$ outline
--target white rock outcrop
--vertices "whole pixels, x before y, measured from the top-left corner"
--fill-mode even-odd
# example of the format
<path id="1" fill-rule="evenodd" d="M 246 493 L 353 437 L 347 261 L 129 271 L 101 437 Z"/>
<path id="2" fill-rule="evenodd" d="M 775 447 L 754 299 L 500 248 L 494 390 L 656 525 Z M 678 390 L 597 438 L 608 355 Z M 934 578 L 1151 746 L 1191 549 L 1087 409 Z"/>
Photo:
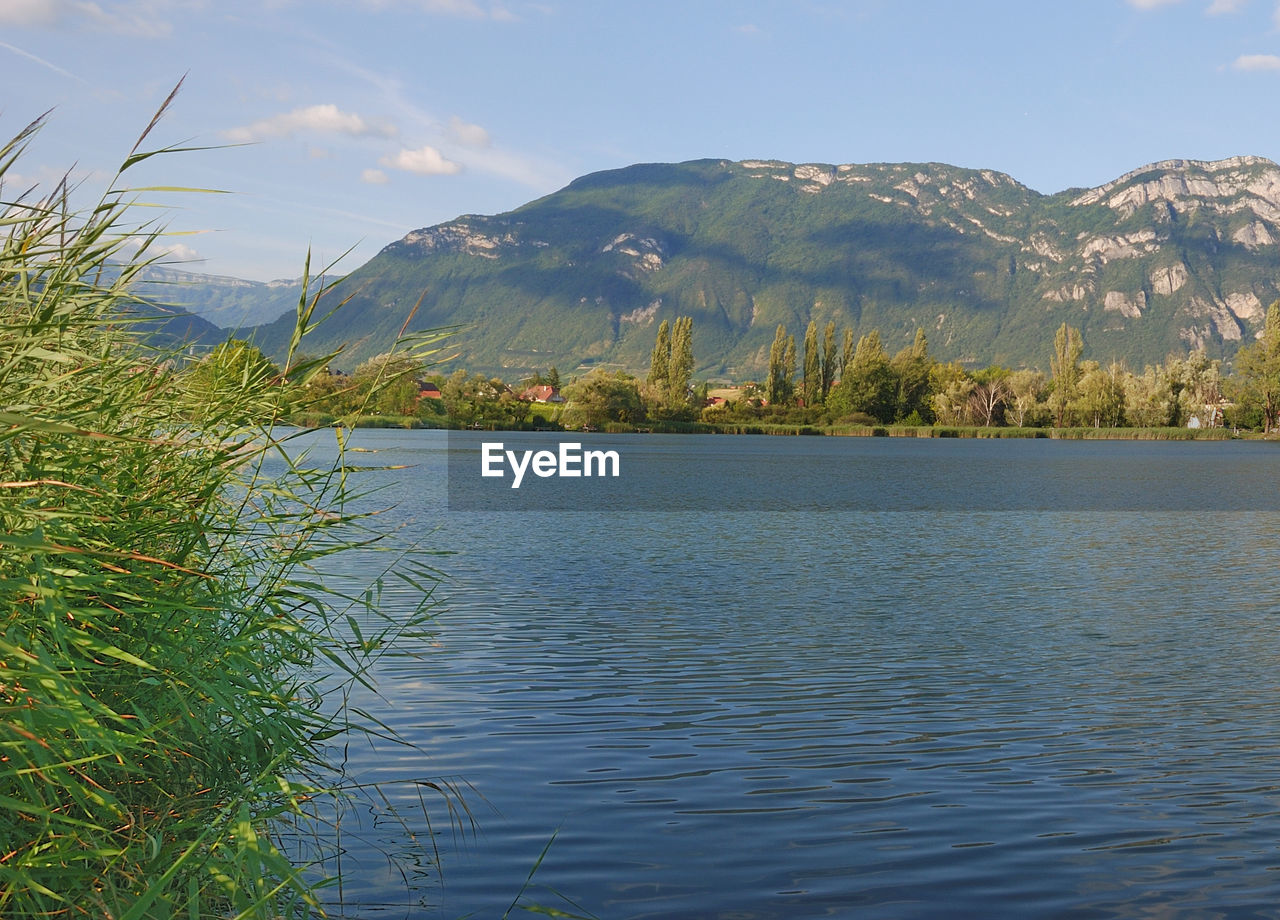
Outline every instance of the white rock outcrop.
<path id="1" fill-rule="evenodd" d="M 1235 231 L 1232 235 L 1232 239 L 1250 249 L 1256 249 L 1266 246 L 1274 245 L 1276 240 L 1265 224 L 1259 221 L 1253 221 Z"/>
<path id="2" fill-rule="evenodd" d="M 795 178 L 819 185 L 824 187 L 830 185 L 835 180 L 835 171 L 832 167 L 807 164 L 795 167 L 793 174 Z"/>
<path id="3" fill-rule="evenodd" d="M 1253 292 L 1234 292 L 1226 295 L 1224 299 L 1227 309 L 1241 321 L 1258 321 L 1264 317 L 1265 311 L 1259 298 Z"/>
<path id="4" fill-rule="evenodd" d="M 1104 312 L 1116 312 L 1127 318 L 1140 318 L 1146 305 L 1146 293 L 1140 290 L 1132 297 L 1122 292 L 1116 291 L 1108 291 L 1104 296 Z"/>
<path id="5" fill-rule="evenodd" d="M 1223 341 L 1239 341 L 1242 337 L 1242 330 L 1239 322 L 1225 303 L 1214 300 L 1210 301 L 1198 296 L 1193 296 L 1185 309 L 1186 314 L 1193 318 L 1207 317 L 1210 323 L 1209 327 L 1200 327 L 1215 331 Z"/>
<path id="6" fill-rule="evenodd" d="M 641 237 L 632 233 L 622 233 L 601 248 L 601 253 L 614 252 L 628 256 L 635 260 L 636 267 L 642 270 L 651 272 L 659 270 L 663 266 L 666 253 L 664 247 L 659 241 L 651 237 Z"/>
<path id="7" fill-rule="evenodd" d="M 1095 237 L 1087 240 L 1081 248 L 1081 257 L 1085 259 L 1096 258 L 1103 264 L 1115 259 L 1136 258 L 1143 254 L 1158 251 L 1159 245 L 1155 231 L 1148 229 L 1125 235 L 1110 237 Z"/>
<path id="8" fill-rule="evenodd" d="M 641 325 L 651 325 L 662 303 L 660 297 L 644 307 L 639 308 L 618 317 L 620 322 Z"/>
<path id="9" fill-rule="evenodd" d="M 1205 206 L 1220 213 L 1248 210 L 1274 223 L 1280 220 L 1280 166 L 1263 157 L 1241 156 L 1216 161 L 1166 160 L 1134 170 L 1115 180 L 1081 194 L 1069 203 L 1079 206 L 1102 202 L 1123 216 L 1129 216 L 1145 204 L 1165 201 L 1174 211 L 1181 212 Z M 1242 199 L 1230 203 L 1224 199 Z"/>
<path id="10" fill-rule="evenodd" d="M 403 243 L 418 246 L 427 250 L 462 252 L 490 259 L 499 259 L 498 251 L 501 247 L 518 245 L 515 236 L 509 232 L 499 236 L 482 233 L 463 223 L 454 223 L 411 232 L 401 239 Z"/>
<path id="11" fill-rule="evenodd" d="M 1169 295 L 1183 287 L 1189 279 L 1189 274 L 1184 264 L 1179 262 L 1171 266 L 1155 269 L 1150 276 L 1150 281 L 1154 294 Z"/>
<path id="12" fill-rule="evenodd" d="M 1092 285 L 1080 284 L 1069 284 L 1043 294 L 1042 299 L 1059 302 L 1078 301 L 1084 301 L 1092 292 Z"/>

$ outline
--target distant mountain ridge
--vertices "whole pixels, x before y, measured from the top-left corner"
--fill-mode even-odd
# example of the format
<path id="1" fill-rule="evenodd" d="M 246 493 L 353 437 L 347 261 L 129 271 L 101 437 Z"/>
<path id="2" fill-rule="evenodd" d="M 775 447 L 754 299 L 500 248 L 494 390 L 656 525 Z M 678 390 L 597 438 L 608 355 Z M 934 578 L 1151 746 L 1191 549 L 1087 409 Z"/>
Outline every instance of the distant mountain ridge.
<path id="1" fill-rule="evenodd" d="M 935 356 L 980 364 L 1047 366 L 1054 329 L 1064 321 L 1083 330 L 1087 357 L 1125 359 L 1136 368 L 1197 346 L 1225 358 L 1257 332 L 1266 306 L 1280 294 L 1280 167 L 1263 157 L 1243 156 L 1217 161 L 1168 160 L 1142 167 L 1099 187 L 1044 195 L 999 172 L 928 163 L 826 165 L 760 160 L 644 164 L 583 176 L 565 188 L 505 214 L 468 216 L 410 232 L 339 283 L 333 300 L 350 297 L 306 346 L 313 353 L 346 343 L 349 364 L 384 350 L 416 303 L 411 329 L 464 325 L 457 365 L 514 375 L 555 365 L 563 371 L 600 363 L 644 369 L 659 321 L 686 314 L 694 318 L 694 348 L 701 375 L 742 379 L 760 376 L 778 323 L 800 338 L 810 318 L 853 328 L 858 335 L 878 327 L 890 351 L 909 344 L 917 327 L 924 328 Z M 269 351 L 287 342 L 288 318 L 254 331 Z"/>
<path id="2" fill-rule="evenodd" d="M 227 276 L 203 274 L 154 264 L 145 269 L 134 286 L 134 292 L 153 302 L 192 314 L 225 330 L 239 330 L 268 323 L 286 313 L 294 314 L 301 291 L 301 279 L 293 279 L 258 282 Z"/>

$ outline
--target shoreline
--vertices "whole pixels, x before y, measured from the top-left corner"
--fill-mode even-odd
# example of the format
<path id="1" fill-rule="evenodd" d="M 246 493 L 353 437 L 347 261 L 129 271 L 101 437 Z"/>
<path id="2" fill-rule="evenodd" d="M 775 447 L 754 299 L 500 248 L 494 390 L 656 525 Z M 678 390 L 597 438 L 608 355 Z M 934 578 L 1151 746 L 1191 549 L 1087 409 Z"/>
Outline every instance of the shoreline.
<path id="1" fill-rule="evenodd" d="M 1268 440 L 1270 436 L 1258 431 L 1221 428 L 1123 427 L 1109 428 L 1074 427 L 1064 428 L 875 425 L 836 425 L 724 423 L 652 421 L 642 425 L 616 423 L 604 425 L 600 430 L 612 434 L 635 433 L 844 437 L 884 437 L 982 439 L 1012 439 L 1189 441 L 1194 440 Z M 590 433 L 595 430 L 542 427 L 461 426 L 435 423 L 408 416 L 363 416 L 353 420 L 301 418 L 289 421 L 302 427 L 338 427 L 411 430 L 554 431 L 577 434 Z"/>

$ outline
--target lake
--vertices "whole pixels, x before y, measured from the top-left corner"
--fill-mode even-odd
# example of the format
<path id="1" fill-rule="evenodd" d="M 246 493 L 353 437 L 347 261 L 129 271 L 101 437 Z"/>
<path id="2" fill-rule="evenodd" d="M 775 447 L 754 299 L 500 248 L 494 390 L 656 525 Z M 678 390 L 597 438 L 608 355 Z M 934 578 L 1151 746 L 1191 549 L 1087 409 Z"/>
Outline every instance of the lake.
<path id="1" fill-rule="evenodd" d="M 482 443 L 537 446 L 532 434 L 355 431 L 361 461 L 409 466 L 369 475 L 400 525 L 444 574 L 434 637 L 383 661 L 377 674 L 384 696 L 354 698 L 417 746 L 353 744 L 347 762 L 353 779 L 384 782 L 404 825 L 355 808 L 344 820 L 346 916 L 499 917 L 515 902 L 605 918 L 1237 917 L 1273 916 L 1280 899 L 1280 524 L 1275 512 L 1280 446 L 1254 442 L 934 441 L 741 436 L 573 435 L 584 447 L 617 445 L 622 476 L 574 483 L 607 491 L 551 511 L 524 496 L 518 510 L 458 510 L 471 502 L 458 470 L 477 472 Z M 452 828 L 444 800 L 427 791 L 428 827 L 410 779 L 458 781 L 476 824 Z M 386 557 L 351 556 L 340 573 L 373 579 Z M 413 604 L 412 589 L 387 583 L 386 605 Z M 675 510 L 633 490 L 663 488 Z M 844 481 L 874 482 L 872 490 L 844 491 Z M 636 478 L 649 462 L 663 483 Z M 1099 493 L 1128 510 L 1100 510 Z"/>

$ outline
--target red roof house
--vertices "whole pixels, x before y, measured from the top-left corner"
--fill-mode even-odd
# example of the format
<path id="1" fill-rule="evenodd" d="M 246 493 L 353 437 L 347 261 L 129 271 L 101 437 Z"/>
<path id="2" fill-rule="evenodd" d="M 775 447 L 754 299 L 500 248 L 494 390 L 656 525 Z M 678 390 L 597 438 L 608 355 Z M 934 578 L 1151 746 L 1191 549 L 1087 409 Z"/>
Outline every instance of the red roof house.
<path id="1" fill-rule="evenodd" d="M 545 384 L 529 387 L 519 395 L 520 400 L 541 403 L 561 403 L 565 401 L 557 388 Z"/>

